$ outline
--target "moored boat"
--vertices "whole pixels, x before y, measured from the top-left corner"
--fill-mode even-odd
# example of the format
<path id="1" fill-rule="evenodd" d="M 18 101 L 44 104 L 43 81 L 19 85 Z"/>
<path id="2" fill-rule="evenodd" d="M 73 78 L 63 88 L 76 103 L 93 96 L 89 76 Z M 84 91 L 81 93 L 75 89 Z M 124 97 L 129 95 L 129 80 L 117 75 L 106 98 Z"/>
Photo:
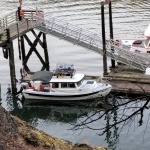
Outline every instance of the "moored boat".
<path id="1" fill-rule="evenodd" d="M 85 75 L 81 73 L 76 73 L 74 70 L 70 71 L 71 68 L 63 68 L 63 71 L 61 70 L 58 72 L 57 68 L 54 72 L 44 71 L 39 71 L 35 73 L 34 74 L 31 81 L 30 80 L 31 85 L 30 86 L 26 83 L 22 83 L 23 90 L 23 94 L 25 98 L 25 104 L 31 104 L 56 103 L 60 103 L 58 104 L 65 103 L 70 103 L 85 102 L 92 101 L 92 100 L 100 97 L 104 97 L 109 94 L 112 88 L 113 87 L 109 84 L 100 82 L 101 83 L 99 83 L 94 80 L 89 79 L 85 79 Z"/>
<path id="2" fill-rule="evenodd" d="M 137 54 L 141 54 L 145 55 L 150 54 L 150 24 L 145 31 L 144 34 L 145 38 L 141 39 L 132 39 L 118 40 L 114 42 L 114 44 L 119 46 L 125 49 L 135 53 Z"/>

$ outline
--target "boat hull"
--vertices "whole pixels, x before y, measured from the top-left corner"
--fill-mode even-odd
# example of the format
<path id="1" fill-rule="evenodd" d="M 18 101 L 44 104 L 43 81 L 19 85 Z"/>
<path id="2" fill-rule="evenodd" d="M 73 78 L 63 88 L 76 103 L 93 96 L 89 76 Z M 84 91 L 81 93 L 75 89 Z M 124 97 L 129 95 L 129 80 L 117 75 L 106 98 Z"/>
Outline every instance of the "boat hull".
<path id="1" fill-rule="evenodd" d="M 111 87 L 106 88 L 108 89 L 104 89 L 100 91 L 96 91 L 94 92 L 81 94 L 81 93 L 75 94 L 77 93 L 67 95 L 63 94 L 64 95 L 60 94 L 55 95 L 55 92 L 53 93 L 34 92 L 30 92 L 24 91 L 23 94 L 25 98 L 25 103 L 23 104 L 43 104 L 47 103 L 54 104 L 54 103 L 56 104 L 60 104 L 64 103 L 68 104 L 72 104 L 80 102 L 82 103 L 85 102 L 91 102 L 97 98 L 104 97 L 110 93 L 111 89 Z"/>

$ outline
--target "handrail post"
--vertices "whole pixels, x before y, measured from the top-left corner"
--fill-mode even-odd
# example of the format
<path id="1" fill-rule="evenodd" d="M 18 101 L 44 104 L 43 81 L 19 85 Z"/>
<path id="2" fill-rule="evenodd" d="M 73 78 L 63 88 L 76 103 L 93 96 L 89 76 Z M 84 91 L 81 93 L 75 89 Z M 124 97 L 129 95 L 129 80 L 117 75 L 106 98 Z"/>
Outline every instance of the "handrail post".
<path id="1" fill-rule="evenodd" d="M 29 32 L 29 23 L 28 19 L 26 19 L 27 24 L 27 28 Z"/>

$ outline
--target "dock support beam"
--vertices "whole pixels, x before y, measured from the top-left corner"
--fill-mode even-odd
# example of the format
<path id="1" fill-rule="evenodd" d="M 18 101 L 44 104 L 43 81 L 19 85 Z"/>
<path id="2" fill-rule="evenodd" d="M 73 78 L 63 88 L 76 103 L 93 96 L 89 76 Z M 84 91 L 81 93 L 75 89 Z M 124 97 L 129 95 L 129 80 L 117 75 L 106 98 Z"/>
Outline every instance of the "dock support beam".
<path id="1" fill-rule="evenodd" d="M 7 35 L 7 45 L 9 57 L 9 62 L 10 70 L 11 84 L 12 92 L 14 95 L 17 91 L 16 84 L 16 78 L 15 69 L 14 54 L 13 43 L 10 38 L 10 30 L 8 29 L 6 29 Z"/>
<path id="2" fill-rule="evenodd" d="M 105 2 L 102 1 L 101 4 L 101 19 L 102 23 L 101 21 L 102 26 L 101 24 L 102 28 L 102 37 L 103 51 L 103 74 L 106 75 L 108 74 L 107 69 L 107 59 L 106 48 L 106 44 L 105 29 L 105 21 L 104 12 L 104 8 Z"/>
<path id="3" fill-rule="evenodd" d="M 33 29 L 31 31 L 35 37 L 35 41 L 34 39 L 33 43 L 25 33 L 22 37 L 21 35 L 21 42 L 22 58 L 22 63 L 24 67 L 24 68 L 28 69 L 25 71 L 30 71 L 28 67 L 27 66 L 28 59 L 29 59 L 32 53 L 32 52 L 36 52 L 35 53 L 43 65 L 43 68 L 42 66 L 41 70 L 45 70 L 45 68 L 48 72 L 50 68 L 49 67 L 49 58 L 48 51 L 47 47 L 46 34 L 40 31 L 38 35 L 36 33 Z M 36 47 L 39 42 L 39 44 L 44 50 L 44 55 L 45 59 L 44 60 L 38 51 Z M 28 44 L 29 44 L 30 48 L 26 56 L 25 51 L 25 47 L 24 40 L 25 38 Z M 40 39 L 40 38 L 43 34 L 43 40 Z"/>
<path id="4" fill-rule="evenodd" d="M 110 32 L 110 39 L 113 40 L 113 28 L 112 17 L 112 13 L 111 0 L 109 3 L 109 18 Z M 115 60 L 111 59 L 111 62 L 112 68 L 115 68 Z M 114 52 L 114 48 L 115 47 L 111 46 L 112 54 Z"/>
<path id="5" fill-rule="evenodd" d="M 45 58 L 45 66 L 46 70 L 50 71 L 49 70 L 49 57 L 47 47 L 46 34 L 47 33 L 43 33 L 43 46 Z"/>

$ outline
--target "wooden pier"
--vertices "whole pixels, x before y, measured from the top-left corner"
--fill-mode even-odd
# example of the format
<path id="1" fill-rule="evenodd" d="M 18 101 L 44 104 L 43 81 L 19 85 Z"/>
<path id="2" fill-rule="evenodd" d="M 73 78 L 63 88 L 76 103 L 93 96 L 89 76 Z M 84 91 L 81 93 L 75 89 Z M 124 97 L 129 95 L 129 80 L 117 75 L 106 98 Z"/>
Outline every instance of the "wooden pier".
<path id="1" fill-rule="evenodd" d="M 112 92 L 118 93 L 131 94 L 149 95 L 150 93 L 150 75 L 145 75 L 145 73 L 137 69 L 135 69 L 129 66 L 121 64 L 122 65 L 118 65 L 114 68 L 110 70 L 112 71 L 107 75 L 104 76 L 103 80 L 105 80 L 105 81 L 113 86 Z"/>
<path id="2" fill-rule="evenodd" d="M 36 11 L 23 10 L 24 14 L 23 19 L 19 13 L 22 6 L 18 7 L 18 10 L 11 14 L 3 18 L 0 18 L 0 47 L 2 47 L 4 58 L 9 59 L 10 71 L 12 91 L 16 91 L 16 81 L 15 68 L 14 57 L 13 40 L 18 38 L 18 44 L 19 58 L 22 59 L 22 64 L 26 71 L 31 72 L 27 65 L 28 60 L 34 51 L 36 54 L 43 66 L 42 66 L 41 70 L 49 70 L 49 59 L 46 38 L 46 34 L 50 34 L 73 43 L 84 47 L 103 55 L 103 70 L 104 76 L 103 80 L 113 85 L 113 89 L 112 92 L 126 93 L 139 94 L 150 94 L 150 82 L 149 75 L 145 75 L 144 72 L 149 66 L 150 62 L 149 58 L 144 57 L 141 55 L 136 55 L 129 51 L 122 49 L 116 45 L 112 42 L 113 38 L 113 32 L 111 10 L 111 2 L 109 3 L 110 29 L 110 40 L 106 40 L 105 33 L 104 5 L 107 3 L 101 2 L 102 20 L 102 38 L 95 34 L 88 32 L 76 27 L 63 22 L 54 18 L 46 20 L 42 11 Z M 107 57 L 111 57 L 112 67 L 111 72 L 107 75 Z M 40 55 L 36 45 L 39 44 L 43 49 L 44 54 L 44 58 Z M 35 39 L 33 42 L 27 34 L 29 31 L 34 35 Z M 28 44 L 29 44 L 30 48 L 26 55 L 25 39 Z M 120 65 L 115 67 L 115 61 L 127 65 Z M 39 32 L 38 34 L 33 30 L 37 28 Z M 138 69 L 135 69 L 128 66 L 131 66 Z"/>
<path id="3" fill-rule="evenodd" d="M 43 65 L 44 66 L 40 69 L 42 70 L 47 69 L 45 70 L 49 70 L 49 59 L 47 47 L 46 35 L 45 33 L 40 31 L 38 35 L 34 30 L 34 27 L 40 23 L 42 23 L 43 22 L 38 22 L 37 24 L 37 19 L 33 17 L 35 17 L 39 14 L 43 16 L 44 15 L 42 11 L 35 11 L 23 10 L 23 16 L 22 18 L 20 12 L 21 8 L 22 7 L 18 7 L 18 10 L 2 18 L 0 18 L 0 47 L 2 47 L 3 55 L 4 53 L 4 58 L 9 59 L 10 72 L 12 91 L 12 93 L 16 93 L 17 89 L 16 88 L 16 78 L 15 67 L 14 54 L 13 41 L 14 39 L 18 39 L 18 45 L 19 57 L 21 61 L 22 59 L 22 64 L 27 71 L 30 71 L 27 65 L 28 60 L 32 53 L 32 52 L 36 52 L 35 53 Z M 39 53 L 36 47 L 38 43 L 40 44 L 44 51 L 44 60 L 42 57 Z M 30 30 L 33 35 L 34 35 L 35 39 L 32 43 L 30 39 L 27 35 L 27 34 Z M 30 47 L 30 48 L 27 54 L 26 53 L 26 49 L 24 41 L 26 40 L 27 41 Z M 40 38 L 42 35 L 42 41 Z"/>

